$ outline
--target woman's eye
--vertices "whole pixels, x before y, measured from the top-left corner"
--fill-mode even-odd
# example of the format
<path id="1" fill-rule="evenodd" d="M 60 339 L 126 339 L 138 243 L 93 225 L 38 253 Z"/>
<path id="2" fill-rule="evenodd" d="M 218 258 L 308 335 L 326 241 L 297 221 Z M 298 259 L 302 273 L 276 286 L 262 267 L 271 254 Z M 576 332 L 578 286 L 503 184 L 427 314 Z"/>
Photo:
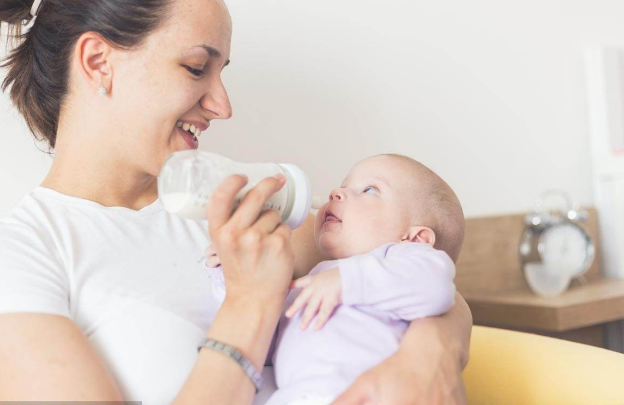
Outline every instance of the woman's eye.
<path id="1" fill-rule="evenodd" d="M 373 194 L 377 194 L 378 190 L 374 187 L 370 186 L 363 190 L 364 193 Z"/>
<path id="2" fill-rule="evenodd" d="M 196 69 L 190 68 L 192 67 L 185 66 L 186 69 L 192 74 L 197 77 L 199 77 L 204 73 L 203 70 Z"/>

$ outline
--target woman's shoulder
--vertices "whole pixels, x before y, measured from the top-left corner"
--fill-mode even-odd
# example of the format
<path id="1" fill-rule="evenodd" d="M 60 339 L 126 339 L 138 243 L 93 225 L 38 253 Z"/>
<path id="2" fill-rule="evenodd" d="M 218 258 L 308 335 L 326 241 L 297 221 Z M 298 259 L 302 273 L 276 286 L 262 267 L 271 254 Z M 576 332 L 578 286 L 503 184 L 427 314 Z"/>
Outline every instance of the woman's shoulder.
<path id="1" fill-rule="evenodd" d="M 17 259 L 22 256 L 31 257 L 39 253 L 53 259 L 59 259 L 55 249 L 54 234 L 51 224 L 50 217 L 55 215 L 53 205 L 39 198 L 31 191 L 22 197 L 18 204 L 5 215 L 0 216 L 0 262 L 5 262 L 12 259 Z"/>
<path id="2" fill-rule="evenodd" d="M 0 217 L 0 240 L 10 238 L 8 239 L 24 236 L 35 238 L 42 236 L 45 232 L 45 227 L 42 220 L 47 207 L 45 202 L 40 200 L 34 193 L 34 191 L 30 191 L 20 199 L 18 203 L 7 213 Z M 4 245 L 0 241 L 0 246 Z"/>
<path id="3" fill-rule="evenodd" d="M 69 293 L 69 279 L 63 265 L 54 238 L 45 220 L 45 207 L 29 193 L 23 197 L 9 213 L 0 217 L 0 313 L 23 312 L 53 313 L 69 317 L 68 297 Z"/>
<path id="4" fill-rule="evenodd" d="M 22 266 L 26 262 L 33 260 L 47 261 L 49 266 L 61 266 L 63 262 L 60 245 L 64 239 L 63 234 L 74 235 L 67 225 L 73 222 L 65 205 L 41 192 L 42 187 L 36 187 L 22 197 L 16 205 L 7 213 L 0 217 L 0 265 Z"/>

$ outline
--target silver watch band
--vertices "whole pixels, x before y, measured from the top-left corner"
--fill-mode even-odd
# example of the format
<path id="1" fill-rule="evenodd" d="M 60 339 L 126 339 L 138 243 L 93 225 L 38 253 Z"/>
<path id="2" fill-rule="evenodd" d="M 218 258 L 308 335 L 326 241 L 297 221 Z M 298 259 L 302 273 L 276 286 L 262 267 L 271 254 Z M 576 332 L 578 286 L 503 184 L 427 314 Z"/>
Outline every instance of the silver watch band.
<path id="1" fill-rule="evenodd" d="M 257 394 L 260 390 L 263 383 L 263 379 L 258 371 L 250 361 L 246 358 L 234 347 L 210 338 L 203 338 L 198 347 L 198 352 L 205 347 L 222 353 L 231 358 L 239 364 L 252 381 L 256 389 Z"/>

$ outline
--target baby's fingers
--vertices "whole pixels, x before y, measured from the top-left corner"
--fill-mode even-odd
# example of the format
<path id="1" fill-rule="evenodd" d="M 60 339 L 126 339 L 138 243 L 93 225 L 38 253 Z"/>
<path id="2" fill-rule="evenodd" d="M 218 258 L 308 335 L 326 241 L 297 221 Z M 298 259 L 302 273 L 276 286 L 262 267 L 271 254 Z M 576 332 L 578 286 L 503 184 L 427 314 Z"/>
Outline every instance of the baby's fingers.
<path id="1" fill-rule="evenodd" d="M 215 268 L 221 265 L 220 259 L 216 254 L 210 257 L 207 257 L 205 263 L 206 267 L 211 268 Z"/>
<path id="2" fill-rule="evenodd" d="M 321 297 L 312 296 L 307 304 L 306 308 L 302 317 L 301 325 L 301 329 L 306 330 L 309 325 L 311 321 L 317 313 L 321 303 Z"/>
<path id="3" fill-rule="evenodd" d="M 216 249 L 215 249 L 213 244 L 210 244 L 205 250 L 204 254 L 206 257 L 210 257 L 216 255 L 217 255 Z"/>
<path id="4" fill-rule="evenodd" d="M 293 289 L 304 288 L 308 286 L 312 283 L 313 277 L 314 276 L 305 276 L 295 280 L 293 280 L 288 288 Z"/>
<path id="5" fill-rule="evenodd" d="M 299 294 L 292 305 L 290 307 L 285 313 L 286 317 L 290 318 L 293 316 L 306 305 L 312 293 L 310 289 L 303 289 Z"/>
<path id="6" fill-rule="evenodd" d="M 318 315 L 314 324 L 313 330 L 318 330 L 322 328 L 329 318 L 337 304 L 338 303 L 332 300 L 325 299 L 321 304 L 321 307 L 319 311 Z"/>

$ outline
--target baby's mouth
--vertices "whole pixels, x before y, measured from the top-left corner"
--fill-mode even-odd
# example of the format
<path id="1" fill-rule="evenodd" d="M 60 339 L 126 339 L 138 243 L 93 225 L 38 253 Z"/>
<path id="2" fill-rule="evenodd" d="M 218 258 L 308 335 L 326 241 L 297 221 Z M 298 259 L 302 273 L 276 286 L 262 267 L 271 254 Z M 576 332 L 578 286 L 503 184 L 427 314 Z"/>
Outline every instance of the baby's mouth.
<path id="1" fill-rule="evenodd" d="M 325 215 L 324 222 L 342 222 L 341 219 L 340 219 L 330 211 L 328 210 L 326 210 Z"/>

